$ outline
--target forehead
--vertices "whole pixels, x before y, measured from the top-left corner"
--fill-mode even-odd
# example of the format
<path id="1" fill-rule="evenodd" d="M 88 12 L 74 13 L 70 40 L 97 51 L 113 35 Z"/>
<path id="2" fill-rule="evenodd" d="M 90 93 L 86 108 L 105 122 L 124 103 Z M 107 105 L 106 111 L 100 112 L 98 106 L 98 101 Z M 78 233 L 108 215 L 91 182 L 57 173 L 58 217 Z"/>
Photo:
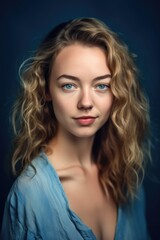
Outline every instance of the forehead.
<path id="1" fill-rule="evenodd" d="M 90 57 L 90 58 L 94 56 L 97 58 L 101 58 L 106 59 L 106 55 L 105 51 L 101 48 L 97 46 L 90 45 L 86 45 L 81 43 L 78 43 L 76 42 L 72 44 L 63 48 L 58 54 L 55 60 L 57 62 L 59 60 L 64 60 L 62 59 L 66 58 L 70 60 L 74 59 L 79 59 L 83 57 L 86 58 Z"/>
<path id="2" fill-rule="evenodd" d="M 102 74 L 102 72 L 109 72 L 109 70 L 107 64 L 107 58 L 106 54 L 102 48 L 95 46 L 91 46 L 78 43 L 74 43 L 74 44 L 64 47 L 57 56 L 54 61 L 52 67 L 52 73 L 61 73 L 65 71 L 66 74 L 71 74 L 69 73 L 76 74 L 81 73 L 84 71 L 92 72 L 96 72 Z"/>

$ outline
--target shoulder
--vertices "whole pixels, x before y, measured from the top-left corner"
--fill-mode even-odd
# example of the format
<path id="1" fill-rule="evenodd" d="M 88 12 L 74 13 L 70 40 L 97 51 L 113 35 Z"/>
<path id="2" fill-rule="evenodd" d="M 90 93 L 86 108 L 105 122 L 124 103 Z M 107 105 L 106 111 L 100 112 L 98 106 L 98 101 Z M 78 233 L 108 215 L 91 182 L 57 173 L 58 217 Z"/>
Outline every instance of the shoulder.
<path id="1" fill-rule="evenodd" d="M 141 221 L 145 219 L 145 210 L 146 206 L 145 201 L 145 192 L 143 186 L 139 187 L 139 188 L 137 192 L 137 194 L 134 199 L 127 204 L 126 208 L 126 212 L 133 217 L 131 219 L 138 221 L 136 222 L 140 221 L 142 224 L 144 221 L 143 222 Z"/>
<path id="2" fill-rule="evenodd" d="M 40 209 L 42 209 L 43 205 L 48 205 L 52 198 L 52 200 L 55 206 L 56 206 L 56 199 L 58 199 L 54 196 L 59 196 L 59 199 L 61 199 L 61 191 L 57 177 L 56 173 L 47 159 L 45 155 L 41 154 L 40 154 L 34 159 L 33 159 L 31 164 L 22 172 L 20 176 L 19 175 L 13 184 L 13 185 L 9 193 L 7 200 L 7 204 L 12 207 L 18 209 L 19 213 L 19 217 L 25 213 L 23 212 L 27 212 L 27 214 L 33 213 L 40 212 Z"/>
<path id="3" fill-rule="evenodd" d="M 9 234 L 13 236 L 14 232 L 17 236 L 18 233 L 22 235 L 22 232 L 26 234 L 33 234 L 42 236 L 44 232 L 51 228 L 48 219 L 52 220 L 52 229 L 56 230 L 56 222 L 59 217 L 59 208 L 64 212 L 66 208 L 66 203 L 63 197 L 57 175 L 52 167 L 44 155 L 41 154 L 33 160 L 31 165 L 28 166 L 23 172 L 15 181 L 9 193 L 5 206 L 3 221 L 3 226 L 2 233 Z"/>
<path id="4" fill-rule="evenodd" d="M 26 201 L 33 205 L 34 203 L 37 204 L 37 200 L 40 198 L 44 200 L 50 199 L 51 196 L 56 195 L 60 195 L 63 193 L 62 192 L 58 177 L 55 170 L 54 169 L 48 160 L 45 154 L 44 155 L 42 151 L 36 158 L 35 157 L 29 166 L 27 166 L 20 176 L 19 175 L 13 184 L 13 185 L 10 191 L 8 198 L 9 201 L 14 201 L 18 200 L 24 204 Z"/>
<path id="5" fill-rule="evenodd" d="M 142 186 L 138 189 L 137 194 L 137 196 L 131 201 L 124 205 L 119 208 L 119 219 L 118 224 L 123 230 L 123 235 L 124 233 L 126 237 L 127 235 L 129 239 L 134 240 L 134 239 L 141 240 L 145 240 L 149 239 L 148 235 L 147 226 L 146 215 L 145 194 L 144 189 Z"/>

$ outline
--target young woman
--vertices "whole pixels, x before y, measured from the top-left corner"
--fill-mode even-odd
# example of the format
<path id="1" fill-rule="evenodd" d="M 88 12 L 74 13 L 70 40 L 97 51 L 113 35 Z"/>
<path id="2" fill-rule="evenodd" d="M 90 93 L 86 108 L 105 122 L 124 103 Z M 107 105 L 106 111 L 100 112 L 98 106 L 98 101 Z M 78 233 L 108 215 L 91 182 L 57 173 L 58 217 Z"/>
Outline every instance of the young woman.
<path id="1" fill-rule="evenodd" d="M 13 158 L 13 170 L 15 174 L 19 175 L 14 183 L 7 199 L 4 214 L 1 236 L 3 240 L 16 239 L 41 239 L 45 240 L 58 239 L 78 240 L 82 239 L 117 240 L 148 240 L 145 216 L 145 210 L 143 190 L 141 186 L 144 172 L 144 165 L 146 157 L 149 153 L 149 145 L 147 137 L 148 123 L 149 122 L 147 101 L 139 85 L 136 69 L 132 55 L 128 52 L 127 48 L 109 28 L 99 20 L 91 18 L 80 18 L 61 24 L 52 30 L 42 43 L 34 56 L 23 64 L 20 70 L 21 84 L 21 93 L 15 105 L 13 116 L 13 124 L 16 134 Z"/>

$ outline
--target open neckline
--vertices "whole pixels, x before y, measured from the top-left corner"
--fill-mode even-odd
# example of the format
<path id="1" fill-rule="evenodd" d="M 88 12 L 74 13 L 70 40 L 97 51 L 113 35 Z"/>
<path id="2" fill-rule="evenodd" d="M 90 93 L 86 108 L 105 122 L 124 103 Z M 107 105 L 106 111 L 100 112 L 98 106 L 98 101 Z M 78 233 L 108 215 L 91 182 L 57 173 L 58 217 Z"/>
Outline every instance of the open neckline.
<path id="1" fill-rule="evenodd" d="M 40 153 L 40 154 L 44 160 L 45 159 L 52 170 L 59 186 L 60 188 L 60 190 L 65 201 L 67 206 L 67 209 L 71 218 L 71 219 L 79 230 L 84 233 L 84 236 L 93 237 L 91 238 L 95 240 L 97 239 L 91 228 L 84 223 L 83 221 L 70 207 L 68 198 L 65 192 L 62 184 L 59 178 L 58 174 L 56 170 L 50 161 L 48 157 L 43 150 Z M 116 223 L 114 239 L 116 239 L 117 234 L 118 236 L 119 229 L 119 225 L 121 213 L 121 209 L 122 208 L 118 207 L 117 214 L 117 219 Z"/>

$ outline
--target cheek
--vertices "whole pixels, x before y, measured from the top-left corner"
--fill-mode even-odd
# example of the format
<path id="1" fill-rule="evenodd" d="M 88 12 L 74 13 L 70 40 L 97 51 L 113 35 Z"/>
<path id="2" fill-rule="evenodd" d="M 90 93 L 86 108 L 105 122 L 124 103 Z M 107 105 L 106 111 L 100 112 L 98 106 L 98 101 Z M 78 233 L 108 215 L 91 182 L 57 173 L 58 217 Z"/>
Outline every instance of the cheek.
<path id="1" fill-rule="evenodd" d="M 53 98 L 52 101 L 53 109 L 56 116 L 57 117 L 62 117 L 60 118 L 64 117 L 65 113 L 67 113 L 70 108 L 70 104 L 69 106 L 67 102 L 63 100 L 62 102 L 62 100 L 58 98 L 57 100 L 57 98 Z"/>
<path id="2" fill-rule="evenodd" d="M 110 112 L 112 107 L 113 101 L 113 96 L 112 95 L 108 96 L 106 99 L 102 99 L 104 100 L 99 103 L 99 107 L 103 113 L 105 113 Z"/>

